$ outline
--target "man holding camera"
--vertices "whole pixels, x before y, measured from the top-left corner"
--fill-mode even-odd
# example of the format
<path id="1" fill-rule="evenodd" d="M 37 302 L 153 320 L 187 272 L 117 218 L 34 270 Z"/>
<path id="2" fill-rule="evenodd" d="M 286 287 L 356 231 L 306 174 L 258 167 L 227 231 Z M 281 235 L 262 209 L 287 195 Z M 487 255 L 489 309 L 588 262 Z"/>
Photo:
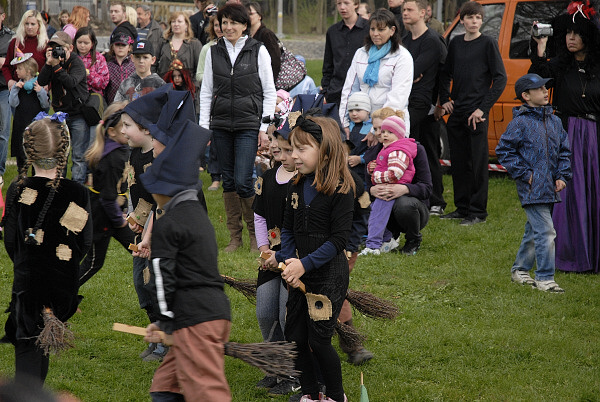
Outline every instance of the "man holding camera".
<path id="1" fill-rule="evenodd" d="M 82 183 L 86 181 L 86 165 L 84 156 L 89 144 L 89 128 L 82 114 L 82 105 L 87 102 L 89 95 L 86 78 L 86 69 L 82 61 L 73 51 L 72 39 L 66 32 L 58 31 L 50 39 L 46 53 L 46 63 L 39 73 L 38 82 L 42 87 L 51 83 L 52 97 L 52 107 L 56 113 L 57 110 L 69 114 L 66 121 L 70 131 L 73 163 L 71 175 L 72 180 Z"/>

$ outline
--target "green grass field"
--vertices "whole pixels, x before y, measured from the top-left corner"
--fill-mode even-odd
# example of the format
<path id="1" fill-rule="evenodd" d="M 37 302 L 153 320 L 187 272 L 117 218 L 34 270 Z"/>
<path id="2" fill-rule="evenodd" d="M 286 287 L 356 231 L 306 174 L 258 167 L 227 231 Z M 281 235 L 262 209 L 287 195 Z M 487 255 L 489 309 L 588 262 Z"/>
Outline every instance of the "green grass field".
<path id="1" fill-rule="evenodd" d="M 359 330 L 369 336 L 366 345 L 376 356 L 361 368 L 342 362 L 345 390 L 351 402 L 359 399 L 361 370 L 371 401 L 514 401 L 600 401 L 600 289 L 598 276 L 557 273 L 556 280 L 566 290 L 566 294 L 549 294 L 510 283 L 510 269 L 522 235 L 525 216 L 519 204 L 513 182 L 503 174 L 493 174 L 489 186 L 489 217 L 486 223 L 468 228 L 433 216 L 423 232 L 423 246 L 416 256 L 392 254 L 359 258 L 350 282 L 351 288 L 371 292 L 394 301 L 403 313 L 394 321 L 377 321 L 356 314 L 354 320 Z M 132 281 L 132 258 L 118 244 L 112 243 L 104 268 L 79 291 L 84 297 L 80 310 L 71 320 L 77 347 L 51 359 L 47 386 L 54 390 L 65 390 L 85 401 L 149 401 L 148 391 L 157 363 L 145 363 L 137 356 L 146 346 L 141 338 L 111 331 L 114 322 L 146 326 L 146 315 L 139 309 Z M 226 356 L 226 373 L 235 401 L 287 401 L 287 397 L 270 398 L 265 391 L 253 387 L 263 373 L 238 360 Z M 233 324 L 230 341 L 258 343 L 261 339 L 252 304 L 234 290 L 226 288 L 231 303 Z M 240 278 L 255 278 L 257 274 L 256 254 L 249 253 L 247 236 L 244 232 L 245 247 L 232 254 L 219 254 L 220 273 Z M 204 191 L 220 250 L 229 242 L 221 193 Z M 12 281 L 12 264 L 0 246 L 0 308 L 8 306 Z M 4 343 L 0 348 L 0 377 L 11 377 L 14 371 L 14 348 Z M 452 211 L 451 178 L 445 175 L 446 198 Z M 316 82 L 320 81 L 320 65 L 309 70 Z M 15 167 L 10 165 L 5 176 L 7 183 L 15 176 Z M 211 178 L 202 172 L 205 189 Z M 1 314 L 0 321 L 5 322 L 6 314 Z"/>

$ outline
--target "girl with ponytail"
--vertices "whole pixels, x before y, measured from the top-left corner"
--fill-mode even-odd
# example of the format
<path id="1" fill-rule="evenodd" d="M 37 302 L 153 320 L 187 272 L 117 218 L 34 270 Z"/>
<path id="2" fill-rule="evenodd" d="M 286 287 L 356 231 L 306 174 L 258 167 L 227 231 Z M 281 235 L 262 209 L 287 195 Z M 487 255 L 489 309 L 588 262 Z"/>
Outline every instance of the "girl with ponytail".
<path id="1" fill-rule="evenodd" d="M 92 241 L 92 228 L 88 190 L 78 183 L 61 177 L 66 168 L 70 146 L 69 133 L 66 123 L 66 114 L 60 112 L 50 116 L 42 112 L 35 119 L 23 132 L 23 145 L 26 156 L 26 161 L 16 181 L 11 184 L 7 193 L 7 212 L 3 221 L 6 251 L 14 264 L 14 280 L 12 290 L 12 299 L 8 308 L 9 315 L 5 328 L 6 333 L 2 341 L 12 343 L 15 347 L 16 380 L 37 379 L 41 384 L 45 381 L 49 364 L 48 350 L 59 350 L 72 345 L 67 337 L 62 344 L 48 346 L 44 341 L 44 333 L 50 326 L 63 325 L 75 313 L 80 300 L 78 294 L 79 285 L 78 268 Z M 32 165 L 36 173 L 28 178 L 27 173 Z"/>

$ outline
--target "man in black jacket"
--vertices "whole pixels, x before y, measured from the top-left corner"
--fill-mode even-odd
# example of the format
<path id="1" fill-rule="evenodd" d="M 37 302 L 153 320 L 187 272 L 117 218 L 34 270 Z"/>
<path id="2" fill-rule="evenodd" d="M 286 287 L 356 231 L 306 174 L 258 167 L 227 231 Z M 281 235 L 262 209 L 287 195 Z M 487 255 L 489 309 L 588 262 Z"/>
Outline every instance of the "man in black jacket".
<path id="1" fill-rule="evenodd" d="M 86 166 L 84 155 L 89 145 L 90 131 L 82 113 L 81 106 L 87 102 L 89 96 L 86 69 L 82 60 L 73 52 L 73 46 L 71 37 L 63 31 L 57 31 L 50 39 L 46 53 L 46 63 L 41 70 L 37 82 L 42 86 L 50 84 L 52 92 L 52 107 L 55 112 L 64 112 L 68 114 L 67 123 L 70 132 L 73 164 L 71 174 L 72 180 L 82 183 L 86 181 Z"/>

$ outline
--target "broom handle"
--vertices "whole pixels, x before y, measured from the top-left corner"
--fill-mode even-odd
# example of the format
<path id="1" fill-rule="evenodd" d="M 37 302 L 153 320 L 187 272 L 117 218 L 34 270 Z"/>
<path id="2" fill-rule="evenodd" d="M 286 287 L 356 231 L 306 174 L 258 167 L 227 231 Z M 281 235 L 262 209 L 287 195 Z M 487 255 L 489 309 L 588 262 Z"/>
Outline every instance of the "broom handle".
<path id="1" fill-rule="evenodd" d="M 299 284 L 298 288 L 305 294 L 307 293 L 305 285 L 301 280 L 298 280 Z M 285 270 L 286 266 L 286 264 L 282 262 L 278 264 L 277 270 L 282 272 Z"/>
<path id="2" fill-rule="evenodd" d="M 113 330 L 116 331 L 131 334 L 142 336 L 146 336 L 146 328 L 119 323 L 113 323 Z M 163 343 L 166 339 L 167 334 L 162 331 L 157 331 Z"/>

